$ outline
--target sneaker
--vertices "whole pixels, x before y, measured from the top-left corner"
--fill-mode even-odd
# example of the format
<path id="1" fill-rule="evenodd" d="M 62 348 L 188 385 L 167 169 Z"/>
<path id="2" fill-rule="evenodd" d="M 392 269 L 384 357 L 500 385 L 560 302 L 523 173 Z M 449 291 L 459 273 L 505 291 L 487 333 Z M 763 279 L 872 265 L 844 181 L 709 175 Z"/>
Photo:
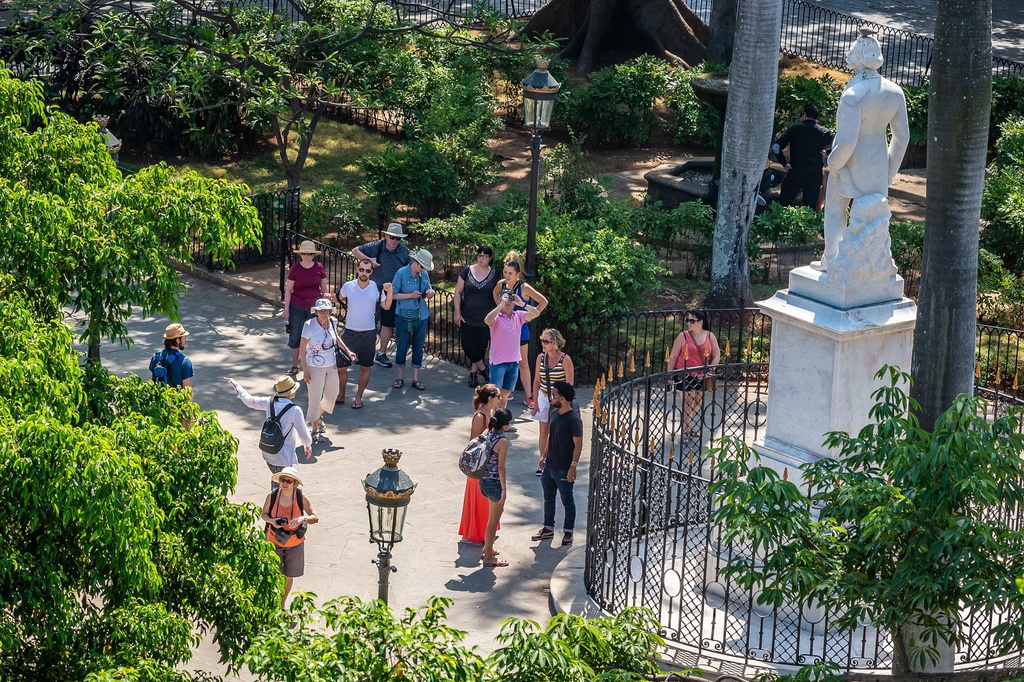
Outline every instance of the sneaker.
<path id="1" fill-rule="evenodd" d="M 385 368 L 390 368 L 394 365 L 389 359 L 385 353 L 378 353 L 375 357 L 374 363 L 378 365 Z"/>
<path id="2" fill-rule="evenodd" d="M 552 539 L 554 537 L 554 533 L 553 529 L 543 528 L 540 530 L 531 537 L 531 541 L 539 541 L 548 539 Z"/>
<path id="3" fill-rule="evenodd" d="M 538 468 L 535 473 L 535 476 L 539 477 L 542 476 L 543 472 L 543 469 L 539 468 Z"/>

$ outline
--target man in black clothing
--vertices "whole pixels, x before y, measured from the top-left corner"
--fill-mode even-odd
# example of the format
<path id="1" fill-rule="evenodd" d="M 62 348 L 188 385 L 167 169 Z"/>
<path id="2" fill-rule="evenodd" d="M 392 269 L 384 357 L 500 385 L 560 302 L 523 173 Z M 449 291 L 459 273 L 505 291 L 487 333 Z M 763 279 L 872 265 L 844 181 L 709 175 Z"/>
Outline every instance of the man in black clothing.
<path id="1" fill-rule="evenodd" d="M 815 105 L 807 104 L 801 117 L 801 122 L 789 127 L 777 140 L 771 149 L 778 161 L 784 166 L 787 174 L 781 185 L 779 201 L 782 205 L 790 206 L 794 204 L 797 194 L 802 191 L 803 205 L 816 209 L 822 182 L 822 173 L 825 161 L 823 153 L 831 147 L 835 133 L 817 123 L 818 111 Z M 787 146 L 789 150 L 789 164 L 783 151 Z"/>
<path id="2" fill-rule="evenodd" d="M 541 457 L 538 465 L 542 470 L 541 481 L 544 498 L 544 526 L 531 538 L 536 541 L 554 538 L 555 512 L 555 501 L 556 493 L 561 499 L 565 512 L 561 546 L 572 546 L 576 512 L 573 490 L 577 472 L 577 467 L 582 451 L 583 425 L 581 415 L 571 406 L 577 392 L 572 385 L 562 380 L 553 384 L 550 394 L 549 441 L 546 457 Z"/>

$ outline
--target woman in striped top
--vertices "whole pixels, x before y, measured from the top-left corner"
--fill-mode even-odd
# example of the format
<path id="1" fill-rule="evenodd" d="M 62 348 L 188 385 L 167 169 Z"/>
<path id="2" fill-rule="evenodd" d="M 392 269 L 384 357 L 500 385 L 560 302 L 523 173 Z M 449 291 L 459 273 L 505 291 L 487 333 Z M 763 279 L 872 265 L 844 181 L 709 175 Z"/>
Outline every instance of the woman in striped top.
<path id="1" fill-rule="evenodd" d="M 540 336 L 541 350 L 536 361 L 536 370 L 533 376 L 532 394 L 537 398 L 532 410 L 533 418 L 539 422 L 539 450 L 541 459 L 545 458 L 548 446 L 549 432 L 548 418 L 550 409 L 550 394 L 552 386 L 557 382 L 564 381 L 574 385 L 574 366 L 571 358 L 562 351 L 566 340 L 557 329 L 545 329 Z M 543 470 L 538 469 L 535 475 L 540 476 Z"/>

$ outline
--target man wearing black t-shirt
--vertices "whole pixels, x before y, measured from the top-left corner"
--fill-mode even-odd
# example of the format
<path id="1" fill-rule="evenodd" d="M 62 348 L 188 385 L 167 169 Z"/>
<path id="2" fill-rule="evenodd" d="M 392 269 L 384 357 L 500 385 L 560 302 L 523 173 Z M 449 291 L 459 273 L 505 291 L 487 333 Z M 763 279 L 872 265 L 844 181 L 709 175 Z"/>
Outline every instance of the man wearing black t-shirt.
<path id="1" fill-rule="evenodd" d="M 788 128 L 777 140 L 772 149 L 777 159 L 785 168 L 787 174 L 782 183 L 779 199 L 779 203 L 785 206 L 794 205 L 797 194 L 802 191 L 802 205 L 816 209 L 822 183 L 822 173 L 825 161 L 823 153 L 831 147 L 835 134 L 817 123 L 818 111 L 816 105 L 808 104 L 804 109 L 800 122 Z M 789 147 L 789 164 L 783 150 Z"/>
<path id="2" fill-rule="evenodd" d="M 535 541 L 553 538 L 555 521 L 555 496 L 559 496 L 565 510 L 564 529 L 561 546 L 572 546 L 576 512 L 573 490 L 577 472 L 577 467 L 582 451 L 583 425 L 581 415 L 571 406 L 577 392 L 572 385 L 562 380 L 553 384 L 550 394 L 549 441 L 546 457 L 541 458 L 538 465 L 542 470 L 541 481 L 544 498 L 544 526 L 531 538 Z"/>

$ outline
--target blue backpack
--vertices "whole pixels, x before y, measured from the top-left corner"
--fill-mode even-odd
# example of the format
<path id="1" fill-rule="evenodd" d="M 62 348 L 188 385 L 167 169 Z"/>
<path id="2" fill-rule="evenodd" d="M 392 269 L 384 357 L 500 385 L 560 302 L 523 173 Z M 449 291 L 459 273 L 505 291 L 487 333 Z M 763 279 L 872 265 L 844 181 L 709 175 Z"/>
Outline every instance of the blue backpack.
<path id="1" fill-rule="evenodd" d="M 172 366 L 182 355 L 180 352 L 175 350 L 173 357 L 168 357 L 168 349 L 154 353 L 151 359 L 150 365 L 153 382 L 170 385 L 170 370 Z"/>

